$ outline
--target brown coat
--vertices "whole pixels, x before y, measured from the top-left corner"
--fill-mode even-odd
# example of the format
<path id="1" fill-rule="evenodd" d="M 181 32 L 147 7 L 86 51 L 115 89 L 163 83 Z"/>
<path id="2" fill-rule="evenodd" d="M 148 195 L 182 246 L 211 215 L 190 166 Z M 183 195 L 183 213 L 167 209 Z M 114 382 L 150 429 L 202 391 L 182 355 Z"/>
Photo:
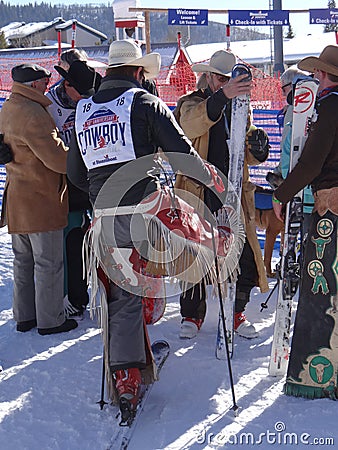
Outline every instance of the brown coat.
<path id="1" fill-rule="evenodd" d="M 17 233 L 21 234 L 52 231 L 64 228 L 67 224 L 68 198 L 65 173 L 66 174 L 67 148 L 59 137 L 55 123 L 46 109 L 51 103 L 47 97 L 34 88 L 14 81 L 11 95 L 4 104 L 0 112 L 0 130 L 4 135 L 4 142 L 10 145 L 14 157 L 13 161 L 6 165 L 6 178 L 1 221 L 2 226 L 7 224 L 9 233 Z"/>
<path id="2" fill-rule="evenodd" d="M 181 98 L 178 103 L 174 113 L 178 121 L 186 135 L 192 142 L 195 149 L 203 159 L 208 160 L 209 129 L 216 123 L 208 118 L 207 111 L 207 100 L 195 95 L 188 95 Z M 243 178 L 242 197 L 241 201 L 245 219 L 246 235 L 248 241 L 253 251 L 259 278 L 259 285 L 261 292 L 267 292 L 269 289 L 264 265 L 262 257 L 262 252 L 257 238 L 255 220 L 254 186 L 249 180 L 249 176 L 248 165 L 255 165 L 260 164 L 246 148 Z M 177 179 L 175 186 L 176 189 L 182 189 L 194 193 L 202 202 L 192 205 L 202 211 L 201 207 L 203 204 L 203 189 L 190 179 L 180 175 Z"/>

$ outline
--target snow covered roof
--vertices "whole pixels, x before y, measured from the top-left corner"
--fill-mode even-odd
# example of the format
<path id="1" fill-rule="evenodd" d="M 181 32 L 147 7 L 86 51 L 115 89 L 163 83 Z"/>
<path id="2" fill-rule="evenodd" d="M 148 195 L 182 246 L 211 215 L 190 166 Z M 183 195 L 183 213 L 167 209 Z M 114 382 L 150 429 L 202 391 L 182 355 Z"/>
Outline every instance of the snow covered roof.
<path id="1" fill-rule="evenodd" d="M 33 23 L 15 22 L 14 24 L 10 24 L 6 26 L 1 28 L 0 31 L 3 31 L 5 36 L 6 40 L 23 38 L 40 31 L 48 29 L 55 26 L 57 24 L 65 21 L 59 17 L 49 22 L 31 22 Z"/>
<path id="2" fill-rule="evenodd" d="M 57 57 L 57 43 L 51 41 L 48 46 L 28 48 L 20 48 L 0 49 L 0 58 L 12 59 L 16 60 L 23 59 L 40 59 Z M 161 67 L 169 67 L 173 64 L 177 51 L 177 45 L 173 43 L 169 44 L 152 44 L 152 52 L 160 53 L 161 57 Z M 81 46 L 81 48 L 85 50 L 91 60 L 95 60 L 97 63 L 96 67 L 104 68 L 108 60 L 109 45 L 103 45 L 95 46 Z M 62 51 L 70 47 L 70 45 L 62 42 Z M 103 63 L 100 66 L 99 62 Z"/>
<path id="3" fill-rule="evenodd" d="M 62 18 L 58 17 L 49 22 L 31 22 L 33 23 L 15 22 L 11 23 L 1 28 L 0 27 L 0 31 L 4 31 L 5 39 L 9 42 L 15 39 L 22 39 L 32 35 L 35 33 L 44 31 L 53 28 L 56 30 L 66 30 L 72 27 L 73 20 L 66 21 Z M 98 37 L 103 41 L 107 40 L 107 36 L 103 33 L 76 20 L 76 26 L 85 30 L 90 33 Z"/>
<path id="4" fill-rule="evenodd" d="M 167 44 L 152 44 L 151 47 L 151 51 L 159 53 L 161 56 L 161 66 L 164 67 L 169 67 L 173 64 L 175 56 L 177 52 L 177 44 L 175 43 L 171 43 Z"/>
<path id="5" fill-rule="evenodd" d="M 301 59 L 308 56 L 318 56 L 326 45 L 336 44 L 335 32 L 327 33 L 311 34 L 291 39 L 284 39 L 283 44 L 284 62 L 288 65 L 295 63 Z M 266 40 L 242 41 L 237 41 L 231 42 L 230 47 L 233 53 L 241 59 L 253 65 L 258 64 L 271 63 L 273 48 L 273 43 L 268 39 Z M 223 43 L 215 43 L 191 45 L 186 47 L 186 50 L 193 63 L 209 60 L 212 54 L 218 50 L 225 49 L 227 45 L 224 41 Z"/>
<path id="6" fill-rule="evenodd" d="M 6 33 L 10 33 L 9 32 L 18 28 L 26 24 L 24 23 L 26 22 L 12 22 L 7 25 L 0 28 L 0 31 L 4 32 L 4 33 L 6 37 Z"/>
<path id="7" fill-rule="evenodd" d="M 103 40 L 107 40 L 107 35 L 95 29 L 76 20 L 76 26 L 86 30 L 93 34 L 98 36 L 99 37 Z M 56 30 L 65 30 L 71 28 L 73 23 L 73 20 L 69 20 L 56 26 Z"/>
<path id="8" fill-rule="evenodd" d="M 54 45 L 47 46 L 28 48 L 20 48 L 0 49 L 0 60 L 3 58 L 7 60 L 12 59 L 16 61 L 21 59 L 28 60 L 41 60 L 45 58 L 50 59 L 57 58 L 58 48 Z M 78 47 L 86 51 L 90 59 L 94 59 L 101 62 L 106 63 L 108 59 L 108 45 L 104 45 L 100 46 L 84 46 Z M 70 48 L 70 44 L 62 43 L 62 51 Z"/>

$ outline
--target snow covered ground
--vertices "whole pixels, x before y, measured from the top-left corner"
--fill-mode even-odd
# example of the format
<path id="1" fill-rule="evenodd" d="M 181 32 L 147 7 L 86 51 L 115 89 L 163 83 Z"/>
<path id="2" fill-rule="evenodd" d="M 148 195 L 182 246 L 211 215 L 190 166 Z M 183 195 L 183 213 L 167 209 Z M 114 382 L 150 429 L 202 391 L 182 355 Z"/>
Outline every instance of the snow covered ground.
<path id="1" fill-rule="evenodd" d="M 256 323 L 261 337 L 251 341 L 236 337 L 232 366 L 235 384 L 236 401 L 241 410 L 237 418 L 229 409 L 233 406 L 226 361 L 216 360 L 214 355 L 218 310 L 217 300 L 210 297 L 206 322 L 195 340 L 179 340 L 178 335 L 180 318 L 177 294 L 169 299 L 164 317 L 159 323 L 149 328 L 151 339 L 167 339 L 171 346 L 171 353 L 161 373 L 160 381 L 154 385 L 130 444 L 129 450 L 249 448 L 271 449 L 275 448 L 307 448 L 311 445 L 322 448 L 333 448 L 338 444 L 337 403 L 330 400 L 307 400 L 288 397 L 282 394 L 283 379 L 268 376 L 268 365 L 274 320 L 275 294 L 266 310 L 260 313 L 260 305 L 267 297 L 254 290 L 247 312 L 248 318 Z M 0 229 L 0 360 L 4 369 L 0 374 L 0 449 L 41 450 L 104 450 L 113 445 L 114 435 L 119 429 L 115 417 L 117 409 L 107 404 L 102 412 L 96 402 L 100 399 L 102 353 L 102 345 L 99 331 L 87 312 L 77 329 L 65 334 L 40 337 L 36 329 L 26 333 L 17 333 L 11 310 L 12 274 L 12 256 L 10 238 L 4 229 Z M 271 279 L 270 288 L 276 282 Z"/>

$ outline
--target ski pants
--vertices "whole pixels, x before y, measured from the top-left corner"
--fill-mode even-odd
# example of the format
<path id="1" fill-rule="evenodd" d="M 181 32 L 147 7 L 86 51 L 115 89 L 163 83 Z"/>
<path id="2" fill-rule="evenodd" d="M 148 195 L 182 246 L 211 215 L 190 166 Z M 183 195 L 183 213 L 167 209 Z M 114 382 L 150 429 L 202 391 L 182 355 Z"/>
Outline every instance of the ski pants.
<path id="1" fill-rule="evenodd" d="M 108 302 L 109 346 L 109 364 L 112 371 L 134 367 L 141 368 L 146 367 L 145 332 L 143 321 L 143 313 L 142 298 L 138 291 L 134 288 L 126 290 L 111 280 Z M 130 228 L 130 224 L 132 216 L 128 215 L 115 216 L 114 223 L 114 246 L 131 248 L 138 247 L 140 243 L 132 240 Z"/>
<path id="2" fill-rule="evenodd" d="M 82 250 L 84 237 L 87 229 L 90 223 L 89 218 L 86 212 L 76 211 L 68 213 L 68 225 L 64 230 L 64 294 L 67 295 L 71 304 L 79 309 L 84 308 L 89 304 L 89 297 L 87 287 L 87 281 L 83 274 L 83 269 Z"/>
<path id="3" fill-rule="evenodd" d="M 253 287 L 258 286 L 258 274 L 253 252 L 250 245 L 246 239 L 241 256 L 239 261 L 240 273 L 237 280 L 236 287 L 235 313 L 243 312 L 246 306 L 250 299 L 250 293 Z"/>
<path id="4" fill-rule="evenodd" d="M 12 245 L 14 256 L 14 277 L 13 300 L 13 309 L 14 319 L 18 322 L 27 321 L 36 319 L 38 328 L 50 328 L 59 326 L 64 322 L 63 291 L 64 276 L 63 259 L 63 230 L 25 234 L 12 234 Z"/>
<path id="5" fill-rule="evenodd" d="M 236 286 L 235 313 L 243 312 L 250 298 L 250 293 L 253 287 L 257 285 L 258 281 L 258 275 L 253 252 L 248 242 L 246 241 L 240 258 L 239 263 L 241 273 L 239 274 Z M 204 320 L 206 312 L 206 293 L 203 284 L 201 283 L 189 289 L 180 295 L 180 308 L 181 316 Z"/>

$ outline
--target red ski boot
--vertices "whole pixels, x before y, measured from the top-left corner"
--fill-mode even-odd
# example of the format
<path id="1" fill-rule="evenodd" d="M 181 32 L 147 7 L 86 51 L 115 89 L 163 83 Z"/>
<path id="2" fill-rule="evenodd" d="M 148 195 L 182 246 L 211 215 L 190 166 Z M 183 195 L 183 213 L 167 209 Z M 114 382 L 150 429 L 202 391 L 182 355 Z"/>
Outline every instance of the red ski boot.
<path id="1" fill-rule="evenodd" d="M 114 375 L 116 382 L 116 388 L 118 392 L 120 401 L 121 420 L 120 425 L 123 426 L 130 426 L 135 416 L 138 402 L 141 382 L 141 374 L 139 368 L 130 368 L 116 371 Z"/>

